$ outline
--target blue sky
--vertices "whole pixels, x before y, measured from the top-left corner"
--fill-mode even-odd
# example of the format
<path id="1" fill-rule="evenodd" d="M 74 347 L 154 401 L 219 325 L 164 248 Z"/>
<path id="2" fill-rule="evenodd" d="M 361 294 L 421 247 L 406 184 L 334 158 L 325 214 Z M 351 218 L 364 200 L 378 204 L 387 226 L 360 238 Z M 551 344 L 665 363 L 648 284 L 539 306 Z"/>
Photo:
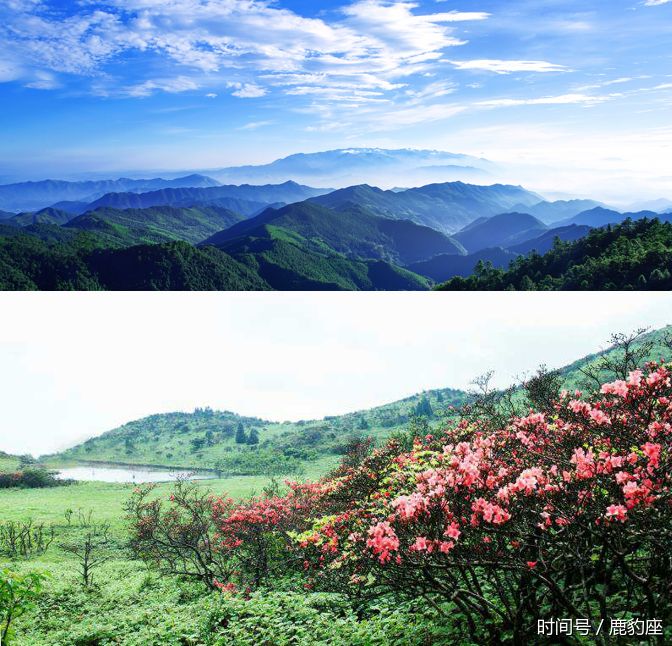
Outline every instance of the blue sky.
<path id="1" fill-rule="evenodd" d="M 672 0 L 623 1 L 527 0 L 418 0 L 414 2 L 295 0 L 113 0 L 103 3 L 81 0 L 1 0 L 0 19 L 0 175 L 55 177 L 77 172 L 132 169 L 194 169 L 267 162 L 292 153 L 360 146 L 432 148 L 485 156 L 495 160 L 615 167 L 662 175 L 672 148 L 672 52 L 669 48 Z"/>

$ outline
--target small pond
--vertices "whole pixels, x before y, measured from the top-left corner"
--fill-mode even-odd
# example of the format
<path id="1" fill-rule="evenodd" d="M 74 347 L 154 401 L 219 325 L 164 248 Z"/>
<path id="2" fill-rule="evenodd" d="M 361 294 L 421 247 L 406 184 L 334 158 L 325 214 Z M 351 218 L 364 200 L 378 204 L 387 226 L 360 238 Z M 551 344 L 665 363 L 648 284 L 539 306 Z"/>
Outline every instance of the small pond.
<path id="1" fill-rule="evenodd" d="M 57 470 L 56 477 L 60 479 L 71 479 L 81 481 L 93 481 L 115 483 L 138 483 L 175 481 L 181 476 L 187 476 L 191 479 L 209 479 L 217 477 L 213 474 L 203 473 L 196 473 L 192 471 L 178 470 L 157 470 L 144 467 L 98 466 L 77 466 Z"/>

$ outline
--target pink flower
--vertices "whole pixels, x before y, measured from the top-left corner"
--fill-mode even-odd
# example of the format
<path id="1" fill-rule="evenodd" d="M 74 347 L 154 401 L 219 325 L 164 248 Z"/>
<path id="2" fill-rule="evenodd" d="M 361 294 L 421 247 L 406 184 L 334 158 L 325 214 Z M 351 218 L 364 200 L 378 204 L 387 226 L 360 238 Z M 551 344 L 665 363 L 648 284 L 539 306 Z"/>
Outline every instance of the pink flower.
<path id="1" fill-rule="evenodd" d="M 601 390 L 601 394 L 614 394 L 624 398 L 627 396 L 628 390 L 628 386 L 625 381 L 620 380 L 602 385 Z"/>
<path id="2" fill-rule="evenodd" d="M 592 409 L 590 413 L 590 417 L 598 424 L 610 424 L 611 422 L 609 418 L 602 410 L 598 409 Z"/>
<path id="3" fill-rule="evenodd" d="M 643 374 L 641 370 L 635 370 L 629 374 L 628 385 L 637 387 L 640 386 Z"/>
<path id="4" fill-rule="evenodd" d="M 415 518 L 418 514 L 426 509 L 428 500 L 420 493 L 414 493 L 409 496 L 400 496 L 391 503 L 392 506 L 397 512 L 402 519 L 409 520 Z"/>
<path id="5" fill-rule="evenodd" d="M 368 533 L 370 537 L 367 541 L 367 546 L 371 548 L 374 553 L 379 555 L 379 559 L 381 563 L 385 563 L 390 557 L 390 552 L 398 550 L 399 546 L 399 540 L 393 528 L 391 527 L 389 522 L 379 522 L 378 524 L 369 528 Z"/>
<path id="6" fill-rule="evenodd" d="M 461 533 L 459 529 L 457 522 L 453 521 L 449 527 L 448 527 L 444 533 L 444 535 L 457 541 Z"/>
<path id="7" fill-rule="evenodd" d="M 659 461 L 661 450 L 661 445 L 654 443 L 648 442 L 641 447 L 643 451 L 649 459 L 649 466 L 655 468 L 659 467 Z"/>
<path id="8" fill-rule="evenodd" d="M 414 543 L 409 549 L 412 551 L 420 551 L 427 550 L 428 544 L 428 540 L 424 537 L 418 537 Z"/>
<path id="9" fill-rule="evenodd" d="M 607 508 L 606 515 L 607 517 L 621 522 L 625 522 L 627 512 L 627 508 L 622 505 L 611 505 Z"/>
<path id="10" fill-rule="evenodd" d="M 451 541 L 441 541 L 440 544 L 439 548 L 442 553 L 447 553 L 453 548 L 455 544 Z"/>

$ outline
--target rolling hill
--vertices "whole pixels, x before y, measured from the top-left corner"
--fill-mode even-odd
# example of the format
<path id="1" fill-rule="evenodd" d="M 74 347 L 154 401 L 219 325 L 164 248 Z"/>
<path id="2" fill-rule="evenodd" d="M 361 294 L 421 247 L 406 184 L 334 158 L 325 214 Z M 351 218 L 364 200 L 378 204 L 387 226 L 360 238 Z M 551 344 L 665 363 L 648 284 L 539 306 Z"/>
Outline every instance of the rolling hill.
<path id="1" fill-rule="evenodd" d="M 368 436 L 379 442 L 393 433 L 405 429 L 416 414 L 424 415 L 431 426 L 439 424 L 444 414 L 450 414 L 449 406 L 459 407 L 470 399 L 468 393 L 462 390 L 445 388 L 426 391 L 382 406 L 317 420 L 302 420 L 295 422 L 270 421 L 207 408 L 197 409 L 192 413 L 180 412 L 151 415 L 108 431 L 55 455 L 43 457 L 48 464 L 57 465 L 84 462 L 120 463 L 222 470 L 224 474 L 245 473 L 245 469 L 255 469 L 255 460 L 263 466 L 272 455 L 277 465 L 294 469 L 298 466 L 319 463 L 323 470 L 336 461 L 351 440 Z M 580 387 L 583 378 L 579 370 L 593 364 L 602 356 L 602 352 L 584 357 L 559 369 L 567 388 Z M 669 353 L 665 345 L 666 335 L 672 335 L 672 326 L 648 333 L 643 339 L 653 341 L 653 348 L 648 359 L 655 360 Z M 258 435 L 259 443 L 248 443 L 254 431 Z M 604 352 L 613 353 L 614 349 L 608 348 Z"/>
<path id="2" fill-rule="evenodd" d="M 477 225 L 454 234 L 453 238 L 457 240 L 471 253 L 488 247 L 508 247 L 528 239 L 536 237 L 548 229 L 546 225 L 532 215 L 515 213 L 502 213 L 489 218 Z"/>
<path id="3" fill-rule="evenodd" d="M 335 210 L 344 210 L 355 204 L 363 206 L 379 216 L 396 219 L 409 219 L 421 225 L 430 227 L 448 234 L 456 231 L 482 216 L 492 216 L 508 209 L 514 204 L 520 202 L 534 204 L 542 199 L 538 196 L 520 187 L 502 185 L 480 186 L 455 182 L 449 183 L 433 184 L 400 192 L 386 191 L 366 185 L 353 186 L 335 191 L 323 196 L 310 198 L 310 201 Z"/>
<path id="4" fill-rule="evenodd" d="M 397 264 L 408 264 L 441 253 L 465 253 L 464 248 L 457 242 L 432 228 L 420 226 L 409 220 L 392 220 L 377 216 L 367 209 L 358 205 L 353 205 L 342 211 L 331 210 L 308 201 L 286 206 L 278 210 L 268 209 L 258 216 L 239 223 L 204 240 L 202 244 L 220 244 L 242 235 L 259 226 L 269 224 L 295 233 L 321 248 L 325 246 L 340 254 L 351 257 L 385 260 Z"/>

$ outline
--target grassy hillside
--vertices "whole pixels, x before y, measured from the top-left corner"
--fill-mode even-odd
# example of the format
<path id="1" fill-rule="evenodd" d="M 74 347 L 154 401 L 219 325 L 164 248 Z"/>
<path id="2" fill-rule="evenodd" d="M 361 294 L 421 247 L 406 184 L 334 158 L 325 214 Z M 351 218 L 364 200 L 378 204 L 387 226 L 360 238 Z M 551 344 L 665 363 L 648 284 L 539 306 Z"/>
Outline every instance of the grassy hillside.
<path id="1" fill-rule="evenodd" d="M 626 219 L 623 224 L 590 230 L 589 234 L 573 242 L 561 241 L 554 245 L 552 249 L 543 255 L 533 254 L 517 257 L 514 264 L 504 270 L 489 268 L 467 278 L 455 277 L 435 289 L 440 291 L 471 290 L 650 290 L 672 290 L 670 271 L 672 264 L 672 224 L 644 218 L 635 222 Z"/>
<path id="2" fill-rule="evenodd" d="M 219 245 L 240 236 L 261 225 L 270 225 L 294 232 L 318 248 L 328 247 L 338 253 L 346 256 L 382 260 L 402 265 L 428 258 L 440 253 L 465 253 L 461 245 L 445 235 L 428 227 L 420 226 L 409 220 L 391 220 L 377 216 L 366 208 L 356 205 L 339 212 L 308 202 L 300 202 L 277 210 L 269 209 L 254 218 L 236 224 L 204 241 L 203 244 Z"/>
<path id="3" fill-rule="evenodd" d="M 255 272 L 277 290 L 379 290 L 400 291 L 429 289 L 429 284 L 424 278 L 383 261 L 348 259 L 332 250 L 319 240 L 308 240 L 296 233 L 270 225 L 262 225 L 248 231 L 242 236 L 219 244 L 215 247 L 225 252 Z"/>
<path id="4" fill-rule="evenodd" d="M 457 233 L 452 236 L 465 247 L 470 254 L 481 249 L 492 247 L 501 247 L 505 248 L 509 246 L 537 236 L 548 229 L 546 225 L 532 215 L 518 213 L 502 213 L 489 218 L 478 225 Z"/>
<path id="5" fill-rule="evenodd" d="M 432 413 L 432 419 L 450 405 L 458 406 L 465 402 L 466 393 L 452 389 L 430 391 L 375 408 L 317 420 L 305 420 L 297 422 L 275 422 L 241 416 L 227 411 L 197 410 L 193 413 L 174 413 L 155 415 L 126 424 L 49 458 L 46 463 L 57 464 L 81 461 L 93 461 L 215 469 L 219 461 L 233 471 L 264 472 L 268 455 L 275 454 L 277 462 L 273 469 L 281 470 L 326 468 L 337 460 L 351 440 L 358 437 L 369 436 L 380 439 L 406 427 L 411 419 L 419 410 Z M 253 430 L 258 434 L 259 444 L 243 443 L 240 428 L 247 441 Z"/>
<path id="6" fill-rule="evenodd" d="M 0 450 L 0 472 L 14 471 L 18 468 L 19 464 L 19 460 L 18 456 L 12 455 Z"/>

